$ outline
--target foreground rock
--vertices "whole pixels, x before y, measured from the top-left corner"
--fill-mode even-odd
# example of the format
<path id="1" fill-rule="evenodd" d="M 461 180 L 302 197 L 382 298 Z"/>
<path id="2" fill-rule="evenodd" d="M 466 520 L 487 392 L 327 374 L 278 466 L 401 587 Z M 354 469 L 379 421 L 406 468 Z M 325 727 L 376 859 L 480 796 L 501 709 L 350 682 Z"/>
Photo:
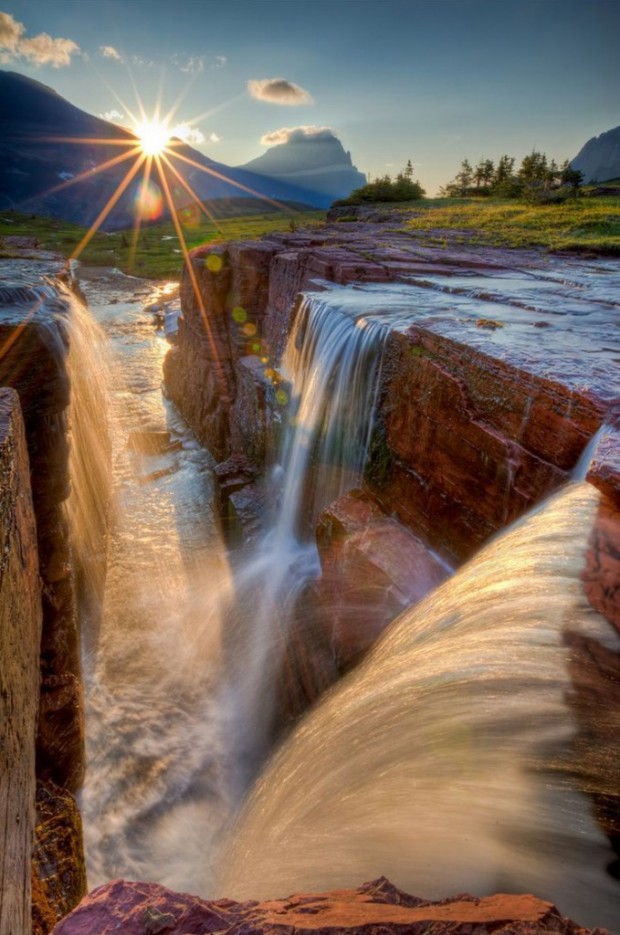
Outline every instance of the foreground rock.
<path id="1" fill-rule="evenodd" d="M 34 830 L 35 736 L 39 689 L 39 647 L 42 613 L 35 524 L 29 480 L 29 466 L 22 415 L 17 394 L 12 389 L 0 389 L 0 544 L 0 815 L 0 933 L 27 935 L 30 931 L 30 855 Z"/>
<path id="2" fill-rule="evenodd" d="M 588 930 L 562 917 L 552 904 L 530 895 L 497 895 L 481 898 L 464 895 L 437 902 L 429 902 L 399 891 L 385 877 L 352 890 L 337 890 L 321 894 L 300 894 L 272 901 L 239 903 L 229 900 L 207 901 L 185 894 L 175 893 L 157 884 L 133 883 L 118 880 L 94 890 L 75 910 L 54 929 L 53 935 L 106 935 L 120 931 L 125 935 L 195 935 L 214 932 L 241 935 L 292 935 L 305 932 L 370 934 L 379 931 L 384 935 L 424 935 L 463 935 L 491 933 L 498 935 L 537 935 L 549 932 L 571 935 L 604 934 L 602 929 Z"/>

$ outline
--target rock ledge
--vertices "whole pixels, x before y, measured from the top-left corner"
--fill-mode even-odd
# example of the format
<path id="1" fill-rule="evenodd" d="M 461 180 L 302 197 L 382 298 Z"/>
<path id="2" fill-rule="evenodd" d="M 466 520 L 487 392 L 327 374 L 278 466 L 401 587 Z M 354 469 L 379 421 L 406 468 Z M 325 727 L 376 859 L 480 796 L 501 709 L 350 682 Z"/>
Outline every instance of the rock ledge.
<path id="1" fill-rule="evenodd" d="M 606 935 L 602 929 L 585 929 L 563 917 L 552 904 L 531 895 L 497 895 L 481 898 L 463 895 L 436 902 L 429 902 L 402 892 L 383 877 L 353 890 L 340 890 L 319 894 L 297 894 L 289 898 L 262 902 L 251 901 L 240 903 L 229 900 L 205 901 L 193 896 L 173 892 L 157 884 L 114 881 L 93 891 L 53 930 L 53 935 L 107 935 L 121 931 L 125 935 L 198 935 L 215 932 L 231 935 L 295 935 L 305 933 L 356 933 L 360 935 L 465 935 L 491 933 L 495 935 L 536 935 L 553 932 L 565 935 Z"/>

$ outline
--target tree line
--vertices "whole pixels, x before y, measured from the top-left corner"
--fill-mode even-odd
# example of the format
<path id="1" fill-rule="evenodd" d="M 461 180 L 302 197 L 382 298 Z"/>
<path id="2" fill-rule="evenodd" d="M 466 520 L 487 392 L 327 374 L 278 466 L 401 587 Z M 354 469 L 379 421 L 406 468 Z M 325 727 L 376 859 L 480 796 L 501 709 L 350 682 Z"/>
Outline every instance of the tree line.
<path id="1" fill-rule="evenodd" d="M 568 159 L 560 165 L 553 159 L 548 159 L 546 154 L 534 150 L 524 157 L 517 169 L 515 157 L 504 155 L 495 163 L 491 159 L 481 158 L 475 167 L 465 158 L 456 177 L 439 191 L 442 197 L 453 197 L 492 196 L 504 198 L 541 198 L 550 197 L 561 188 L 567 188 L 577 194 L 583 180 L 583 173 L 570 167 Z"/>
<path id="2" fill-rule="evenodd" d="M 387 174 L 353 191 L 347 198 L 335 202 L 336 205 L 342 205 L 359 204 L 375 202 L 402 202 L 421 199 L 425 195 L 425 191 L 420 184 L 414 177 L 414 171 L 410 158 L 405 166 L 394 179 Z"/>

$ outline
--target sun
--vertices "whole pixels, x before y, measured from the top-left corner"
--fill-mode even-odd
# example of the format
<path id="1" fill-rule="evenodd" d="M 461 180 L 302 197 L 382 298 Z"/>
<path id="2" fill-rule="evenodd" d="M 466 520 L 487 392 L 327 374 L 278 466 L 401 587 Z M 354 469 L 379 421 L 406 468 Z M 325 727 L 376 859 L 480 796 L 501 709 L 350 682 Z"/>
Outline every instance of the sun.
<path id="1" fill-rule="evenodd" d="M 170 141 L 171 137 L 171 132 L 166 123 L 156 120 L 149 120 L 136 125 L 134 129 L 135 134 L 138 138 L 142 152 L 147 156 L 159 156 L 163 152 Z"/>

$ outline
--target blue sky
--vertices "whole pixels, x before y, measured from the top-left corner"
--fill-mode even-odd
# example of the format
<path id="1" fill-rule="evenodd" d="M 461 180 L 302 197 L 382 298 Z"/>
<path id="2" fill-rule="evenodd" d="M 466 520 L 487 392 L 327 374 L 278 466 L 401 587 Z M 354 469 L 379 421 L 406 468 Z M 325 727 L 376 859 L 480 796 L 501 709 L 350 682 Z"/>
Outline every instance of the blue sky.
<path id="1" fill-rule="evenodd" d="M 148 111 L 153 107 L 161 88 L 165 109 L 185 94 L 175 117 L 180 123 L 207 114 L 195 125 L 205 139 L 195 145 L 210 157 L 231 164 L 242 164 L 265 151 L 260 138 L 283 127 L 327 126 L 335 129 L 359 169 L 373 176 L 398 170 L 411 157 L 420 180 L 430 193 L 455 174 L 462 158 L 496 157 L 505 152 L 521 157 L 535 146 L 560 160 L 574 155 L 588 138 L 620 124 L 620 4 L 615 0 L 79 0 L 0 0 L 0 10 L 11 18 L 0 23 L 0 66 L 40 79 L 81 108 L 96 114 L 125 111 L 114 94 L 135 108 L 133 81 Z M 254 98 L 248 91 L 247 82 L 281 77 L 308 94 L 291 105 Z"/>

